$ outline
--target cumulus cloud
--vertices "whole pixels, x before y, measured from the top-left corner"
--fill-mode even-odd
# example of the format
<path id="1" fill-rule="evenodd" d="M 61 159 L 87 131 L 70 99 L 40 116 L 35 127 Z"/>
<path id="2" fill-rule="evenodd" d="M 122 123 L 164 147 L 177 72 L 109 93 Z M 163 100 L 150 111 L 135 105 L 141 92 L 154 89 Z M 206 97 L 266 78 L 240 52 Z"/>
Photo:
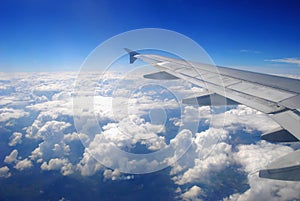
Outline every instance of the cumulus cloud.
<path id="1" fill-rule="evenodd" d="M 272 59 L 266 60 L 264 61 L 277 62 L 284 63 L 293 64 L 300 65 L 300 59 L 296 58 L 283 58 L 279 59 Z"/>
<path id="2" fill-rule="evenodd" d="M 14 132 L 10 138 L 9 146 L 15 146 L 17 144 L 22 142 L 22 133 L 18 132 Z"/>
<path id="3" fill-rule="evenodd" d="M 203 190 L 198 186 L 197 187 L 196 185 L 192 187 L 187 191 L 181 195 L 182 199 L 185 201 L 200 201 L 203 200 L 199 198 L 199 196 L 204 194 Z"/>
<path id="4" fill-rule="evenodd" d="M 265 141 L 260 141 L 255 144 L 245 145 L 240 145 L 237 147 L 238 151 L 234 153 L 234 156 L 235 160 L 244 166 L 246 172 L 251 173 L 257 172 L 258 170 L 266 168 L 269 163 L 285 155 L 294 151 L 291 147 L 286 146 L 278 144 L 275 144 L 269 143 Z"/>
<path id="5" fill-rule="evenodd" d="M 121 174 L 119 170 L 117 169 L 114 170 L 106 169 L 103 173 L 104 178 L 107 179 L 115 180 L 119 179 Z"/>
<path id="6" fill-rule="evenodd" d="M 83 152 L 83 157 L 79 163 L 77 164 L 77 168 L 81 174 L 81 175 L 85 176 L 89 176 L 94 174 L 99 171 L 99 170 L 104 169 L 103 165 L 98 162 L 87 150 L 86 148 L 84 154 Z"/>
<path id="7" fill-rule="evenodd" d="M 34 130 L 31 130 L 30 137 L 36 139 L 43 139 L 43 140 L 38 146 L 35 150 L 33 150 L 30 156 L 30 160 L 35 160 L 40 163 L 44 160 L 48 160 L 52 157 L 62 157 L 69 154 L 70 150 L 70 147 L 64 141 L 64 130 L 71 126 L 71 124 L 69 123 L 57 121 L 48 121 L 38 129 Z"/>
<path id="8" fill-rule="evenodd" d="M 189 122 L 196 123 L 201 119 L 201 131 L 194 133 L 189 130 L 182 130 L 176 135 L 169 137 L 165 127 L 150 121 L 146 118 L 149 113 L 149 108 L 159 110 L 171 110 L 179 108 L 180 104 L 174 100 L 174 96 L 179 100 L 203 91 L 189 83 L 181 81 L 163 84 L 166 88 L 156 91 L 152 88 L 145 90 L 136 87 L 136 93 L 132 93 L 134 88 L 127 83 L 133 83 L 138 86 L 143 82 L 134 78 L 123 79 L 120 75 L 111 75 L 104 78 L 101 85 L 97 81 L 98 77 L 93 75 L 86 75 L 86 79 L 80 81 L 87 86 L 93 88 L 94 104 L 94 114 L 97 118 L 102 129 L 102 133 L 78 133 L 73 130 L 73 120 L 72 97 L 76 96 L 73 90 L 76 73 L 39 73 L 34 75 L 26 74 L 19 75 L 15 82 L 6 84 L 3 89 L 6 100 L 0 99 L 0 105 L 4 105 L 0 111 L 0 120 L 4 122 L 25 117 L 31 117 L 29 124 L 24 128 L 26 140 L 32 140 L 36 142 L 36 147 L 26 159 L 18 158 L 18 150 L 14 149 L 4 160 L 7 164 L 13 164 L 16 169 L 21 170 L 32 167 L 34 163 L 39 163 L 40 168 L 45 171 L 59 171 L 63 175 L 78 173 L 84 176 L 90 176 L 99 172 L 106 179 L 132 179 L 132 176 L 126 176 L 122 173 L 120 168 L 152 169 L 162 164 L 172 165 L 170 173 L 172 180 L 182 189 L 180 199 L 187 200 L 205 199 L 207 189 L 201 187 L 209 183 L 213 174 L 218 173 L 233 165 L 237 165 L 241 167 L 238 171 L 246 175 L 250 188 L 245 192 L 236 192 L 223 199 L 234 200 L 256 200 L 261 198 L 283 200 L 292 200 L 299 197 L 299 185 L 295 183 L 272 181 L 259 178 L 255 172 L 280 156 L 293 150 L 289 147 L 262 142 L 253 141 L 245 143 L 238 141 L 232 143 L 231 139 L 242 132 L 251 135 L 253 131 L 264 132 L 279 126 L 267 116 L 257 111 L 242 105 L 230 108 L 224 113 L 214 115 L 211 107 L 205 107 L 183 106 L 182 116 L 168 119 L 175 127 L 187 126 Z M 124 151 L 133 150 L 137 144 L 144 146 L 150 152 L 154 152 L 169 146 L 170 155 L 161 157 L 165 160 L 134 160 L 135 158 L 122 157 L 111 152 L 116 146 Z M 17 146 L 21 141 L 25 142 L 20 131 L 12 134 L 8 146 Z M 87 147 L 75 152 L 80 152 L 78 156 L 74 156 L 74 141 L 82 140 Z M 107 169 L 94 157 L 101 156 L 104 162 L 114 167 L 121 167 L 116 169 Z M 7 166 L 0 168 L 0 176 L 7 177 L 11 174 Z M 122 83 L 127 90 L 121 88 L 114 94 L 114 87 L 116 83 Z M 80 111 L 87 122 L 90 116 L 84 115 L 87 111 Z M 115 104 L 114 110 L 110 109 Z M 212 121 L 211 127 L 207 129 Z M 182 156 L 181 160 L 176 160 Z"/>
<path id="9" fill-rule="evenodd" d="M 2 177 L 7 178 L 11 176 L 11 173 L 8 171 L 10 171 L 8 167 L 6 166 L 2 167 L 0 169 L 0 179 Z"/>
<path id="10" fill-rule="evenodd" d="M 134 145 L 138 142 L 146 145 L 151 150 L 157 150 L 162 148 L 166 146 L 165 141 L 165 137 L 155 134 L 162 131 L 161 125 L 157 125 L 151 124 L 143 119 L 135 115 L 130 115 L 129 118 L 126 118 L 121 121 L 117 123 L 110 123 L 102 127 L 104 130 L 102 134 L 107 139 L 113 142 L 118 146 L 122 148 L 126 146 L 132 147 Z"/>
<path id="11" fill-rule="evenodd" d="M 16 166 L 15 164 L 14 168 L 21 171 L 27 169 L 31 168 L 33 165 L 31 161 L 32 160 L 30 160 L 26 158 L 26 159 L 21 160 L 17 161 Z"/>
<path id="12" fill-rule="evenodd" d="M 232 163 L 231 146 L 225 142 L 229 138 L 228 132 L 225 132 L 221 129 L 211 128 L 207 130 L 196 134 L 191 150 L 180 159 L 172 168 L 171 174 L 174 175 L 173 179 L 177 184 L 182 185 L 190 183 L 198 182 L 202 182 L 204 183 L 208 181 L 211 172 L 216 172 L 221 170 L 227 167 Z M 214 144 L 210 143 L 214 142 Z"/>
<path id="13" fill-rule="evenodd" d="M 49 163 L 45 162 L 41 165 L 41 169 L 44 170 L 60 170 L 60 171 L 64 176 L 72 174 L 74 171 L 73 165 L 66 159 L 64 158 L 54 158 L 50 160 L 49 159 Z"/>
<path id="14" fill-rule="evenodd" d="M 262 179 L 258 177 L 257 171 L 266 167 L 271 162 L 281 156 L 293 151 L 293 149 L 283 144 L 274 144 L 263 141 L 251 141 L 251 144 L 240 144 L 248 141 L 232 141 L 232 138 L 242 132 L 251 134 L 255 130 L 264 132 L 277 127 L 278 125 L 266 115 L 245 106 L 240 105 L 231 109 L 222 114 L 214 114 L 213 119 L 214 123 L 208 129 L 196 134 L 194 138 L 192 147 L 183 157 L 172 166 L 171 172 L 172 178 L 177 185 L 182 186 L 197 184 L 210 184 L 211 180 L 211 175 L 222 171 L 231 166 L 241 165 L 243 170 L 247 176 L 250 187 L 245 193 L 236 193 L 223 199 L 236 200 L 259 200 L 261 195 L 270 200 L 277 190 L 286 189 L 281 192 L 291 190 L 291 195 L 287 197 L 285 192 L 274 200 L 288 200 L 296 197 L 300 194 L 294 190 L 300 187 L 292 187 L 292 184 L 288 185 L 278 185 L 278 181 Z M 185 195 L 190 189 L 184 189 L 181 196 Z M 207 113 L 208 120 L 211 121 L 211 115 Z M 192 116 L 198 113 L 186 113 Z M 199 198 L 206 198 L 205 193 Z M 268 186 L 265 191 L 263 189 L 264 185 Z M 261 189 L 255 188 L 259 185 Z M 238 143 L 233 145 L 231 142 Z M 258 183 L 264 183 L 262 186 Z M 212 142 L 213 144 L 205 142 Z M 239 172 L 240 170 L 235 170 Z"/>
<path id="15" fill-rule="evenodd" d="M 240 194 L 236 193 L 224 199 L 225 200 L 278 200 L 276 201 L 285 200 L 297 200 L 300 196 L 300 191 L 299 193 L 300 186 L 299 182 L 283 181 L 264 179 L 258 177 L 257 171 L 261 169 L 265 169 L 268 164 L 273 161 L 280 157 L 292 152 L 293 150 L 292 148 L 278 144 L 276 145 L 263 141 L 256 144 L 246 145 L 240 145 L 237 152 L 234 155 L 235 160 L 242 165 L 244 169 L 248 174 L 248 180 L 250 187 L 246 192 Z"/>
<path id="16" fill-rule="evenodd" d="M 22 117 L 28 116 L 29 114 L 30 113 L 23 111 L 25 110 L 20 109 L 6 108 L 0 108 L 0 122 L 6 122 L 12 119 L 18 119 Z"/>
<path id="17" fill-rule="evenodd" d="M 18 154 L 18 150 L 16 149 L 14 149 L 9 155 L 5 157 L 4 162 L 9 164 L 13 163 L 17 161 Z"/>

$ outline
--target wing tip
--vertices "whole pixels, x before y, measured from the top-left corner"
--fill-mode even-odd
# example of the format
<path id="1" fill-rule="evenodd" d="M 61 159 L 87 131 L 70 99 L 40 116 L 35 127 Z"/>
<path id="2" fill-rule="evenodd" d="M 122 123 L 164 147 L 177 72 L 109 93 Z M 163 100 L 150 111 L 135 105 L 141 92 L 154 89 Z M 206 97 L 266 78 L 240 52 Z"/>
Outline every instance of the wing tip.
<path id="1" fill-rule="evenodd" d="M 125 51 L 128 52 L 128 53 L 130 57 L 129 59 L 130 63 L 130 64 L 134 63 L 137 58 L 134 56 L 140 54 L 138 53 L 137 52 L 132 50 L 128 48 L 124 48 Z"/>

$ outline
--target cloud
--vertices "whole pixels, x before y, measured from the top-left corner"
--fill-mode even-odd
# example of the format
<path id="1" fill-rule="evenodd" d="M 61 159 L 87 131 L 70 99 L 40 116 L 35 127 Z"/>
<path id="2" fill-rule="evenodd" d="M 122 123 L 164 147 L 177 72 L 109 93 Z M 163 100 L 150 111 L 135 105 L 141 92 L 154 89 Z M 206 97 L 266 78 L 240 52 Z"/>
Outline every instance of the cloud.
<path id="1" fill-rule="evenodd" d="M 258 54 L 262 54 L 262 52 L 260 51 L 248 49 L 243 49 L 239 51 L 242 53 L 249 53 Z"/>
<path id="2" fill-rule="evenodd" d="M 12 119 L 18 119 L 29 115 L 29 113 L 24 111 L 25 110 L 17 109 L 9 108 L 5 107 L 7 108 L 1 108 L 0 111 L 0 122 L 6 122 Z"/>
<path id="3" fill-rule="evenodd" d="M 106 169 L 103 173 L 104 178 L 107 179 L 115 180 L 119 179 L 121 174 L 119 170 L 117 169 L 114 170 Z"/>
<path id="4" fill-rule="evenodd" d="M 64 142 L 66 143 L 70 143 L 74 141 L 79 141 L 79 140 L 84 144 L 88 144 L 88 143 L 90 140 L 88 135 L 86 134 L 74 132 L 72 133 L 64 134 L 63 139 Z"/>
<path id="5" fill-rule="evenodd" d="M 26 131 L 27 132 L 26 136 L 27 138 L 38 139 L 44 139 L 42 140 L 48 139 L 47 143 L 48 142 L 51 140 L 54 141 L 59 141 L 59 140 L 55 140 L 55 135 L 56 137 L 60 136 L 60 140 L 63 136 L 63 131 L 69 127 L 71 126 L 71 124 L 66 122 L 53 120 L 47 121 L 41 121 L 37 120 L 33 122 L 32 126 L 28 127 Z"/>
<path id="6" fill-rule="evenodd" d="M 278 144 L 275 144 L 269 143 L 265 141 L 260 141 L 255 144 L 245 145 L 242 144 L 237 147 L 238 151 L 234 153 L 234 157 L 236 161 L 243 165 L 245 171 L 249 173 L 253 173 L 259 171 L 257 170 L 264 169 L 271 162 L 278 158 L 294 151 L 291 147 L 286 146 Z"/>
<path id="7" fill-rule="evenodd" d="M 64 140 L 65 129 L 70 128 L 71 124 L 65 122 L 52 120 L 50 121 L 46 121 L 43 125 L 42 123 L 40 128 L 39 122 L 36 126 L 33 127 L 34 129 L 31 128 L 31 133 L 26 133 L 29 138 L 37 139 L 41 139 L 44 140 L 40 143 L 39 143 L 37 148 L 32 151 L 30 156 L 28 157 L 32 160 L 34 160 L 40 163 L 44 161 L 44 160 L 48 161 L 49 160 L 53 157 L 57 158 L 58 157 L 63 157 L 67 155 L 69 155 L 70 151 L 71 151 L 69 146 Z"/>
<path id="8" fill-rule="evenodd" d="M 83 152 L 83 157 L 79 163 L 77 164 L 77 168 L 78 169 L 82 176 L 89 176 L 94 175 L 94 174 L 102 169 L 104 169 L 103 165 L 98 162 L 87 150 L 86 148 L 84 154 Z"/>
<path id="9" fill-rule="evenodd" d="M 10 138 L 9 146 L 15 146 L 17 144 L 22 142 L 22 133 L 18 132 L 14 132 L 12 136 Z"/>
<path id="10" fill-rule="evenodd" d="M 41 165 L 41 169 L 44 170 L 60 170 L 60 171 L 64 176 L 72 174 L 74 171 L 73 165 L 66 159 L 64 157 L 63 159 L 59 158 L 54 158 L 50 160 L 49 159 L 49 163 L 45 162 Z"/>
<path id="11" fill-rule="evenodd" d="M 278 201 L 283 200 L 297 200 L 300 196 L 300 191 L 299 193 L 300 186 L 299 182 L 282 181 L 259 178 L 257 172 L 258 170 L 263 169 L 267 166 L 267 164 L 280 157 L 292 152 L 294 150 L 291 148 L 283 145 L 277 144 L 272 144 L 265 141 L 261 141 L 256 144 L 244 145 L 238 145 L 238 151 L 234 153 L 234 158 L 236 162 L 241 164 L 243 168 L 248 174 L 248 182 L 250 186 L 248 190 L 240 194 L 238 192 L 223 199 L 227 201 L 258 200 L 274 200 Z"/>
<path id="12" fill-rule="evenodd" d="M 9 164 L 13 163 L 17 161 L 18 154 L 18 150 L 16 149 L 14 149 L 9 155 L 5 157 L 4 162 Z"/>
<path id="13" fill-rule="evenodd" d="M 233 162 L 231 153 L 232 151 L 232 146 L 224 142 L 229 138 L 228 132 L 224 131 L 221 129 L 210 128 L 210 129 L 204 131 L 196 134 L 196 138 L 194 140 L 193 146 L 189 152 L 184 155 L 172 168 L 171 174 L 174 174 L 173 179 L 178 185 L 182 185 L 189 184 L 197 182 L 205 183 L 209 180 L 211 172 L 217 172 L 227 167 Z M 218 142 L 214 145 L 211 145 L 210 142 Z M 220 139 L 213 139 L 218 138 Z"/>
<path id="14" fill-rule="evenodd" d="M 22 171 L 22 170 L 31 168 L 33 165 L 31 161 L 26 158 L 26 159 L 18 161 L 14 167 L 15 168 L 18 170 Z"/>
<path id="15" fill-rule="evenodd" d="M 264 61 L 275 62 L 286 63 L 299 65 L 300 67 L 300 59 L 296 58 L 284 58 L 280 59 L 272 59 L 266 60 Z"/>
<path id="16" fill-rule="evenodd" d="M 254 138 L 245 139 L 241 141 L 232 140 L 232 138 L 238 136 L 242 132 L 250 135 L 256 130 L 264 132 L 277 126 L 268 116 L 243 105 L 240 105 L 225 112 L 225 123 L 223 114 L 214 114 L 214 124 L 210 128 L 195 135 L 193 145 L 189 151 L 178 161 L 172 167 L 171 172 L 172 178 L 177 185 L 184 187 L 187 185 L 193 185 L 197 184 L 202 185 L 209 185 L 213 182 L 217 181 L 211 181 L 213 175 L 217 174 L 222 171 L 226 171 L 226 168 L 233 167 L 242 166 L 241 170 L 236 170 L 237 172 L 244 171 L 247 176 L 250 187 L 245 193 L 236 193 L 229 196 L 223 200 L 259 200 L 262 196 L 267 200 L 272 200 L 272 195 L 276 194 L 275 192 L 283 188 L 279 197 L 274 200 L 291 200 L 300 195 L 295 189 L 300 188 L 289 185 L 280 185 L 277 189 L 278 181 L 262 179 L 258 177 L 257 171 L 266 167 L 271 162 L 281 156 L 293 151 L 290 147 L 280 144 L 276 145 L 265 141 L 252 141 Z M 206 198 L 205 189 L 204 193 L 194 199 Z M 207 142 L 215 142 L 214 146 L 205 146 Z M 185 189 L 180 196 L 183 196 L 190 189 Z M 289 189 L 291 190 L 291 195 L 286 196 Z M 195 113 L 188 113 L 191 115 L 195 115 Z M 209 113 L 206 117 L 210 119 Z M 252 142 L 248 144 L 242 144 L 248 142 Z M 233 142 L 238 144 L 230 144 Z M 213 186 L 211 191 L 214 191 Z M 266 187 L 264 192 L 264 185 Z M 264 183 L 262 186 L 260 183 Z"/>
<path id="17" fill-rule="evenodd" d="M 132 92 L 133 87 L 125 89 L 119 90 L 120 100 L 114 111 L 111 110 L 114 96 L 113 92 L 115 83 L 119 82 L 120 76 L 113 75 L 106 77 L 103 85 L 98 85 L 95 76 L 89 75 L 86 80 L 88 86 L 95 87 L 95 112 L 103 132 L 90 135 L 90 133 L 78 133 L 74 130 L 72 117 L 73 113 L 72 104 L 73 89 L 76 73 L 38 73 L 33 75 L 29 74 L 23 74 L 13 83 L 6 83 L 5 88 L 5 101 L 0 99 L 0 103 L 5 105 L 1 111 L 3 120 L 8 121 L 14 118 L 28 117 L 29 125 L 24 126 L 26 141 L 19 130 L 11 135 L 9 145 L 17 147 L 4 160 L 7 164 L 12 164 L 16 169 L 21 170 L 32 167 L 37 162 L 42 171 L 58 171 L 63 175 L 78 174 L 89 176 L 99 173 L 106 179 L 118 180 L 134 178 L 121 173 L 121 169 L 109 170 L 93 157 L 96 156 L 104 156 L 105 161 L 116 168 L 120 164 L 129 168 L 150 169 L 164 163 L 171 166 L 170 176 L 179 189 L 183 189 L 180 193 L 179 198 L 185 200 L 195 200 L 203 198 L 205 201 L 207 189 L 203 187 L 211 182 L 217 182 L 211 178 L 229 168 L 239 166 L 234 174 L 244 174 L 247 179 L 242 181 L 249 184 L 249 189 L 244 192 L 236 192 L 223 199 L 236 200 L 257 200 L 262 197 L 270 200 L 272 196 L 276 199 L 294 199 L 299 196 L 299 184 L 266 180 L 257 177 L 256 171 L 278 157 L 293 150 L 286 146 L 257 141 L 257 137 L 253 140 L 253 130 L 256 135 L 279 126 L 266 115 L 242 105 L 230 108 L 224 113 L 213 115 L 211 107 L 202 107 L 184 106 L 181 114 L 186 121 L 179 115 L 169 119 L 171 125 L 182 126 L 190 122 L 196 123 L 201 118 L 201 132 L 193 133 L 188 130 L 184 130 L 171 137 L 158 132 L 168 130 L 159 124 L 153 124 L 145 118 L 149 113 L 149 108 L 174 110 L 180 106 L 177 102 L 172 99 L 168 90 L 179 92 L 175 95 L 179 100 L 197 93 L 200 89 L 185 82 L 176 82 L 166 85 L 168 89 L 139 91 L 131 96 L 129 102 L 126 96 Z M 123 158 L 119 155 L 114 155 L 112 145 L 116 145 L 122 150 L 135 148 L 138 142 L 150 151 L 155 152 L 167 146 L 167 138 L 172 154 L 166 157 L 164 161 L 154 160 L 133 160 L 134 158 Z M 36 148 L 23 160 L 17 157 L 23 154 L 18 147 L 23 139 L 22 146 L 26 146 L 27 141 L 36 142 Z M 11 176 L 7 166 L 0 168 L 0 175 Z M 126 88 L 128 83 L 135 83 L 131 78 L 122 82 Z M 181 159 L 174 163 L 186 150 L 187 146 L 191 147 Z M 86 148 L 79 145 L 78 140 L 85 142 Z M 213 192 L 218 190 L 211 185 L 209 191 Z M 130 111 L 130 116 L 124 108 L 124 103 Z M 214 122 L 211 127 L 207 129 L 211 122 L 212 115 Z M 245 139 L 238 141 L 231 140 L 239 137 Z M 114 143 L 104 143 L 106 138 Z M 121 118 L 115 118 L 115 114 L 120 114 Z M 136 85 L 141 85 L 142 81 L 137 81 Z M 161 98 L 161 94 L 166 95 L 167 98 Z M 88 122 L 88 116 L 82 115 Z"/>
<path id="18" fill-rule="evenodd" d="M 11 173 L 9 172 L 9 168 L 6 166 L 2 167 L 0 169 L 0 179 L 2 177 L 7 178 L 11 176 Z"/>
<path id="19" fill-rule="evenodd" d="M 199 196 L 204 194 L 203 190 L 198 186 L 195 185 L 192 187 L 187 191 L 181 195 L 182 199 L 185 201 L 200 201 L 203 199 L 198 198 Z"/>

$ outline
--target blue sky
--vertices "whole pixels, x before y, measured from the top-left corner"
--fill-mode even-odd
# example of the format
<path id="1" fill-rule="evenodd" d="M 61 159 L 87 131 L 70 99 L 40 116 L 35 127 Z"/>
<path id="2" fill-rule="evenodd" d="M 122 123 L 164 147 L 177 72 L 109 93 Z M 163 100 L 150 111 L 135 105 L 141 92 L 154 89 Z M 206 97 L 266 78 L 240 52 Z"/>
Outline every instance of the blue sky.
<path id="1" fill-rule="evenodd" d="M 242 1 L 178 1 L 174 0 L 164 1 L 138 1 L 134 0 L 124 1 L 108 1 L 78 0 L 72 1 L 40 0 L 8 1 L 1 2 L 0 13 L 0 71 L 42 71 L 65 70 L 78 70 L 85 57 L 100 43 L 117 34 L 134 29 L 145 28 L 163 28 L 179 32 L 193 39 L 201 45 L 218 65 L 247 67 L 257 70 L 261 68 L 272 70 L 287 69 L 289 74 L 300 74 L 300 15 L 299 11 L 300 1 Z"/>

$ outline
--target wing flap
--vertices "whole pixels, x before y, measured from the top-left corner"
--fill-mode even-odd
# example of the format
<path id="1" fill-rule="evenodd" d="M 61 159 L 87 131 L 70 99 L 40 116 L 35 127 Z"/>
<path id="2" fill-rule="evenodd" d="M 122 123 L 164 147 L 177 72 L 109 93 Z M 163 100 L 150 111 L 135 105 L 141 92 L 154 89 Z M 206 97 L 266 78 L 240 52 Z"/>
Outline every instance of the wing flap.
<path id="1" fill-rule="evenodd" d="M 285 129 L 299 140 L 300 140 L 300 116 L 292 111 L 291 110 L 287 110 L 287 111 L 282 112 L 271 115 L 269 116 L 274 120 L 278 123 L 278 124 L 282 126 L 283 129 Z"/>
<path id="2" fill-rule="evenodd" d="M 300 95 L 298 95 L 287 99 L 280 102 L 279 105 L 281 105 L 291 109 L 300 109 Z"/>
<path id="3" fill-rule="evenodd" d="M 291 97 L 295 96 L 295 94 L 293 93 L 288 92 L 265 86 L 253 83 L 247 82 L 242 81 L 242 82 L 229 86 L 230 89 L 241 92 L 261 98 L 271 101 L 276 102 L 278 102 Z"/>
<path id="4" fill-rule="evenodd" d="M 270 142 L 294 142 L 299 141 L 296 137 L 286 130 L 281 127 L 280 127 L 273 130 L 267 132 L 261 135 L 261 138 Z"/>
<path id="5" fill-rule="evenodd" d="M 148 79 L 163 80 L 170 80 L 179 79 L 179 78 L 175 76 L 164 71 L 160 71 L 160 72 L 153 73 L 144 75 L 143 77 Z"/>
<path id="6" fill-rule="evenodd" d="M 300 154 L 300 150 L 296 150 L 298 151 L 293 152 L 282 157 L 273 162 L 268 165 L 267 169 L 261 170 L 259 172 L 259 177 L 272 179 L 283 180 L 296 181 L 300 181 L 300 160 L 299 162 Z"/>
<path id="7" fill-rule="evenodd" d="M 207 106 L 221 106 L 234 105 L 238 104 L 238 103 L 232 100 L 219 95 L 215 93 L 207 93 L 200 96 L 187 98 L 183 99 L 182 102 L 184 104 L 192 105 Z"/>

